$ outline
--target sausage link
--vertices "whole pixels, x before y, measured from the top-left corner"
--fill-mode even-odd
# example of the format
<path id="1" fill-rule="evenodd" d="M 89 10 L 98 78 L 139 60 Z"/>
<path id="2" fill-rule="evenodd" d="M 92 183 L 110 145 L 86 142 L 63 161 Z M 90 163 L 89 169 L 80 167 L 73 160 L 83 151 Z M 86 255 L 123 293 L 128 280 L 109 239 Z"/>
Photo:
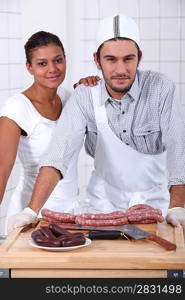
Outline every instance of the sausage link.
<path id="1" fill-rule="evenodd" d="M 129 215 L 128 218 L 129 222 L 130 222 L 134 223 L 132 222 L 139 223 L 140 221 L 147 220 L 155 220 L 157 222 L 163 222 L 164 220 L 164 218 L 160 215 L 156 214 L 152 214 L 146 213 L 148 214 L 140 214 L 134 215 L 136 214 L 132 215 Z"/>
<path id="2" fill-rule="evenodd" d="M 133 212 L 137 212 L 138 210 L 140 211 L 146 209 L 148 211 L 153 211 L 153 210 L 157 213 L 161 215 L 162 215 L 162 211 L 159 209 L 153 207 L 147 204 L 137 204 L 135 205 L 134 205 L 128 208 L 126 212 L 127 214 L 132 211 Z"/>
<path id="3" fill-rule="evenodd" d="M 123 217 L 125 217 L 125 213 L 121 211 L 113 211 L 115 212 L 107 213 L 95 213 L 97 214 L 90 213 L 86 213 L 78 215 L 78 217 L 82 217 L 84 219 L 101 220 L 108 220 L 117 219 Z"/>
<path id="4" fill-rule="evenodd" d="M 55 220 L 65 223 L 65 222 L 70 223 L 74 223 L 75 221 L 75 217 L 77 217 L 73 214 L 69 213 L 56 212 L 45 208 L 41 210 L 41 215 L 44 217 L 48 217 L 53 219 L 54 220 Z"/>
<path id="5" fill-rule="evenodd" d="M 56 239 L 49 239 L 45 236 L 35 236 L 34 240 L 36 243 L 37 244 L 41 246 L 48 247 L 60 247 L 61 243 L 61 242 Z"/>
<path id="6" fill-rule="evenodd" d="M 128 221 L 127 217 L 120 218 L 118 219 L 102 220 L 85 219 L 81 217 L 76 217 L 75 221 L 76 223 L 77 224 L 87 226 L 112 226 L 123 225 L 128 223 Z"/>
<path id="7" fill-rule="evenodd" d="M 155 214 L 162 215 L 162 214 L 161 210 L 152 208 L 153 209 L 146 209 L 142 208 L 144 209 L 139 209 L 128 211 L 126 212 L 126 216 L 132 215 L 136 214 L 135 215 L 139 214 L 143 214 L 147 213 L 146 214 L 148 213 L 153 214 L 151 213 Z"/>
<path id="8" fill-rule="evenodd" d="M 54 219 L 56 218 L 47 217 L 43 216 L 42 219 L 43 220 L 49 223 L 61 224 L 62 222 L 58 220 Z"/>
<path id="9" fill-rule="evenodd" d="M 44 236 L 40 229 L 36 229 L 38 230 L 33 231 L 31 234 L 32 239 L 35 240 L 35 237 L 38 236 L 43 237 Z"/>
<path id="10" fill-rule="evenodd" d="M 41 229 L 40 229 L 44 236 L 48 237 L 46 238 L 53 240 L 51 239 L 56 239 L 56 237 L 53 233 L 49 228 L 50 227 L 43 226 L 45 227 L 41 227 Z"/>
<path id="11" fill-rule="evenodd" d="M 85 238 L 81 237 L 75 238 L 74 237 L 68 240 L 63 241 L 62 244 L 63 247 L 69 247 L 76 246 L 80 245 L 85 244 L 85 240 L 86 242 Z"/>
<path id="12" fill-rule="evenodd" d="M 60 227 L 59 225 L 51 223 L 50 225 L 49 223 L 49 228 L 56 237 L 63 235 L 69 235 L 70 233 L 70 232 Z"/>

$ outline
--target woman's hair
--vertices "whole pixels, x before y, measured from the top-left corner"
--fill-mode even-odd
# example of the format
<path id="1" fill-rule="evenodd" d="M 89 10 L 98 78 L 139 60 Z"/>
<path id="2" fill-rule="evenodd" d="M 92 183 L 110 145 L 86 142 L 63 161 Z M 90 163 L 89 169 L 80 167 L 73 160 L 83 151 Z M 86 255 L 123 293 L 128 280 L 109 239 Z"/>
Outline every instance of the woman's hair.
<path id="1" fill-rule="evenodd" d="M 31 63 L 32 55 L 32 51 L 39 47 L 43 46 L 47 46 L 49 44 L 54 44 L 58 46 L 62 49 L 64 55 L 65 57 L 65 53 L 63 45 L 59 38 L 55 35 L 49 32 L 42 31 L 38 31 L 40 32 L 37 32 L 30 37 L 24 46 L 26 58 L 27 63 Z"/>

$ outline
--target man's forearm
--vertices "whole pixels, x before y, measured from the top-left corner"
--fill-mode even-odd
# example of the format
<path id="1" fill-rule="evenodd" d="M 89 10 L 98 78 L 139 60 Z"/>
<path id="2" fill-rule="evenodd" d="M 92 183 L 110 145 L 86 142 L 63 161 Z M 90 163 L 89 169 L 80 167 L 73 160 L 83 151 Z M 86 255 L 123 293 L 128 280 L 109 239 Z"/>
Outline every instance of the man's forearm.
<path id="1" fill-rule="evenodd" d="M 29 207 L 35 211 L 37 213 L 39 212 L 42 207 L 49 197 L 58 182 L 61 178 L 61 173 L 56 169 L 52 167 L 42 167 L 39 172 L 33 191 L 31 200 L 29 204 Z"/>
<path id="2" fill-rule="evenodd" d="M 169 206 L 170 208 L 175 207 L 184 207 L 185 203 L 185 185 L 175 185 L 171 187 L 170 192 L 170 206 Z"/>

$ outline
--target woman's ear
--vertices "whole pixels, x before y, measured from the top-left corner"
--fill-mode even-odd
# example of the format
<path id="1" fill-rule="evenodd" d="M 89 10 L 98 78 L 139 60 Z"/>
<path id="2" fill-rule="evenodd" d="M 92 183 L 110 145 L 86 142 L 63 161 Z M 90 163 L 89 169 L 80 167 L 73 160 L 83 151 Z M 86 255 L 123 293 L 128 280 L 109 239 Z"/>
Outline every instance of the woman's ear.
<path id="1" fill-rule="evenodd" d="M 101 68 L 97 55 L 96 51 L 95 53 L 93 53 L 94 60 L 98 69 L 102 69 Z"/>
<path id="2" fill-rule="evenodd" d="M 32 66 L 29 62 L 26 62 L 26 67 L 28 71 L 31 75 L 33 75 Z"/>

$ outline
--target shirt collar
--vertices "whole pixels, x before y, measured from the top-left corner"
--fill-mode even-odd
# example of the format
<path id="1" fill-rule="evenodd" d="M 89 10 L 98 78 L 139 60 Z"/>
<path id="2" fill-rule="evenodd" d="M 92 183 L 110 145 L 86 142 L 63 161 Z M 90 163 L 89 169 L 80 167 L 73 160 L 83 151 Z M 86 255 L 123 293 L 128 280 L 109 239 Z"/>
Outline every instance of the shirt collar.
<path id="1" fill-rule="evenodd" d="M 139 71 L 137 70 L 136 74 L 135 79 L 130 89 L 127 93 L 126 95 L 129 95 L 131 97 L 131 101 L 137 101 L 139 97 L 140 92 L 139 87 Z M 108 93 L 106 87 L 105 88 L 105 83 L 104 79 L 101 79 L 100 83 L 101 87 L 101 99 L 100 101 L 101 105 L 104 105 L 107 100 L 113 100 Z M 125 95 L 124 95 L 122 99 L 123 99 Z"/>

